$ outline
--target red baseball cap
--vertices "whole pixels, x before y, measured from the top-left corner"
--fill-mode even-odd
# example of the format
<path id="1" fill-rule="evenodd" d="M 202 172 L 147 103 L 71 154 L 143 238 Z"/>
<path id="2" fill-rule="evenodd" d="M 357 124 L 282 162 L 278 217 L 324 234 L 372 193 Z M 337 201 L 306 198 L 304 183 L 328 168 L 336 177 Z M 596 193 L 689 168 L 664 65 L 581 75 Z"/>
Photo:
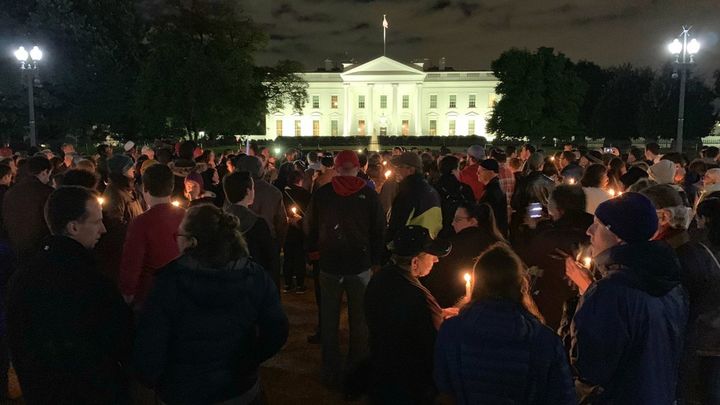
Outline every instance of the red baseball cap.
<path id="1" fill-rule="evenodd" d="M 360 167 L 360 164 L 358 156 L 354 151 L 348 150 L 343 150 L 336 155 L 334 160 L 334 164 L 336 168 L 345 167 L 343 168 Z"/>

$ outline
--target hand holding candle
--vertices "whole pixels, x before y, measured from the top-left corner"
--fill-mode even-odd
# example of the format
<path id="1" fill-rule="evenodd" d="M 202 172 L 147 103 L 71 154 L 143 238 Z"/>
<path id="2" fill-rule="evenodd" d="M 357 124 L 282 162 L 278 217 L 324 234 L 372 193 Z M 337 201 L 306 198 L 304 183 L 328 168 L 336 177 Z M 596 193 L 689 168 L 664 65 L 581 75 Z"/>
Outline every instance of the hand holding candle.
<path id="1" fill-rule="evenodd" d="M 471 295 L 472 291 L 471 282 L 471 277 L 470 273 L 466 273 L 464 274 L 465 286 L 465 301 L 469 303 Z"/>
<path id="2" fill-rule="evenodd" d="M 591 265 L 592 261 L 593 260 L 589 257 L 587 256 L 583 258 L 582 262 L 585 267 L 589 269 Z"/>
<path id="3" fill-rule="evenodd" d="M 171 204 L 176 207 L 180 207 L 180 202 L 176 200 L 173 200 Z"/>
<path id="4" fill-rule="evenodd" d="M 568 183 L 570 185 L 574 185 L 576 182 L 574 178 L 569 178 Z"/>
<path id="5" fill-rule="evenodd" d="M 384 175 L 385 175 L 386 180 L 387 179 L 392 175 L 392 171 L 391 170 L 387 170 Z"/>

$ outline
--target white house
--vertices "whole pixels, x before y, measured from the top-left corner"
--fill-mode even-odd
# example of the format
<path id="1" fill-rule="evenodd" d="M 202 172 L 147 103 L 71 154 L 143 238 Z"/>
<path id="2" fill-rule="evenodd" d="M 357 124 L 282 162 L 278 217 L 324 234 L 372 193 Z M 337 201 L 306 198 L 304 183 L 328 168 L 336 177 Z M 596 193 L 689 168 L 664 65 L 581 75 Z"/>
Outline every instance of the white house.
<path id="1" fill-rule="evenodd" d="M 363 64 L 344 64 L 343 72 L 323 71 L 300 74 L 308 84 L 308 101 L 301 114 L 294 113 L 291 106 L 286 106 L 266 116 L 266 137 L 273 138 L 280 136 L 345 136 L 368 135 L 380 136 L 447 135 L 481 135 L 493 139 L 492 135 L 486 134 L 486 121 L 496 100 L 495 88 L 498 81 L 490 71 L 464 71 L 444 70 L 443 62 L 437 71 L 423 71 L 423 63 L 407 64 L 382 56 Z"/>

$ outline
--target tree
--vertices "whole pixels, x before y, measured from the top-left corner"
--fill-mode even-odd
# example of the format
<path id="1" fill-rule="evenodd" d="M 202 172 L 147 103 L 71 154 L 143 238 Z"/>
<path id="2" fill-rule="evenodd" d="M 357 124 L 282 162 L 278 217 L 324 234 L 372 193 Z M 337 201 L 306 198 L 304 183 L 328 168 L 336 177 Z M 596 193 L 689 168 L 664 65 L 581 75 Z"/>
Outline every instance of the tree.
<path id="1" fill-rule="evenodd" d="M 677 134 L 677 125 L 679 90 L 679 79 L 673 77 L 674 67 L 670 64 L 666 64 L 658 75 L 653 80 L 649 90 L 642 101 L 638 121 L 640 133 L 647 138 L 655 138 L 674 139 Z M 715 98 L 713 91 L 705 85 L 703 81 L 688 72 L 686 86 L 683 135 L 685 139 L 698 139 L 708 135 L 715 123 L 716 119 L 712 103 Z"/>
<path id="2" fill-rule="evenodd" d="M 287 70 L 298 66 L 284 61 L 274 68 L 256 68 L 252 55 L 265 44 L 265 37 L 259 27 L 237 9 L 234 1 L 195 0 L 188 5 L 177 1 L 170 2 L 171 12 L 155 21 L 147 37 L 147 56 L 136 86 L 136 109 L 146 136 L 177 135 L 197 139 L 200 131 L 212 134 L 262 133 L 264 129 L 264 118 L 269 100 L 291 99 L 301 108 L 308 97 L 301 79 Z"/>
<path id="3" fill-rule="evenodd" d="M 502 97 L 497 103 L 488 122 L 488 130 L 497 134 L 501 138 L 512 138 L 516 139 L 525 137 L 534 142 L 548 142 L 554 139 L 568 140 L 581 132 L 578 121 L 581 106 L 587 86 L 576 75 L 569 60 L 561 53 L 556 54 L 552 48 L 540 48 L 534 53 L 524 50 L 512 49 L 503 53 L 500 57 L 492 63 L 492 69 L 499 81 L 495 92 Z"/>
<path id="4" fill-rule="evenodd" d="M 580 61 L 573 67 L 579 78 L 584 81 L 587 87 L 583 102 L 580 108 L 579 123 L 583 132 L 576 140 L 580 143 L 584 141 L 583 137 L 595 138 L 599 137 L 593 124 L 593 117 L 599 101 L 606 86 L 610 78 L 609 73 L 595 63 L 588 61 Z"/>
<path id="5" fill-rule="evenodd" d="M 602 92 L 593 116 L 593 134 L 598 137 L 613 140 L 628 140 L 642 136 L 638 123 L 638 117 L 642 101 L 649 90 L 654 78 L 653 72 L 649 68 L 637 69 L 628 64 L 609 69 L 610 79 Z"/>

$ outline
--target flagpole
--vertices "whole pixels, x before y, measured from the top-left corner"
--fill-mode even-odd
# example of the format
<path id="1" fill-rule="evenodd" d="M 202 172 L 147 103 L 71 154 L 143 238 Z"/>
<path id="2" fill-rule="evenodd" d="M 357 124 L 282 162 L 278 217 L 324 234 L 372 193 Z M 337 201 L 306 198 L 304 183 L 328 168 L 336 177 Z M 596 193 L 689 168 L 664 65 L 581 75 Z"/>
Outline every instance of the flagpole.
<path id="1" fill-rule="evenodd" d="M 386 30 L 387 28 L 385 23 L 386 19 L 386 15 L 383 15 L 383 56 L 386 56 Z"/>

